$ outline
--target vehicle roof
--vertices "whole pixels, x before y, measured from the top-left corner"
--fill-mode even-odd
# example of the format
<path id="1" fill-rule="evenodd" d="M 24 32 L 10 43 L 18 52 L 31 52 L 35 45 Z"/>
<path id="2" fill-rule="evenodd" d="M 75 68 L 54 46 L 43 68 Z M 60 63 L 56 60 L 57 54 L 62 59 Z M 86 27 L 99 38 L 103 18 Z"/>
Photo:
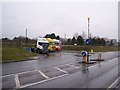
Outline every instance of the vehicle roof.
<path id="1" fill-rule="evenodd" d="M 39 38 L 38 37 L 37 42 L 50 43 L 45 39 L 47 38 Z"/>
<path id="2" fill-rule="evenodd" d="M 45 39 L 49 42 L 53 42 L 53 39 L 49 38 L 47 38 Z"/>
<path id="3" fill-rule="evenodd" d="M 61 42 L 59 40 L 55 39 L 52 40 L 55 42 Z"/>

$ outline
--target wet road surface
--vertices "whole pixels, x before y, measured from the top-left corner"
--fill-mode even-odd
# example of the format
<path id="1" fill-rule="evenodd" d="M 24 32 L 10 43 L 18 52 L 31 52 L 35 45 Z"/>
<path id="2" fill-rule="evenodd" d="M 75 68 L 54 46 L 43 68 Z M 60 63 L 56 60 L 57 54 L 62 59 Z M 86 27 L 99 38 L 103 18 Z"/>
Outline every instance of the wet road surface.
<path id="1" fill-rule="evenodd" d="M 118 58 L 118 52 L 106 52 L 102 53 L 102 58 L 104 58 L 106 60 L 102 62 L 98 62 L 94 64 L 88 64 L 78 63 L 82 60 L 80 56 L 79 57 L 80 53 L 76 52 L 60 52 L 56 53 L 51 53 L 50 56 L 42 55 L 39 56 L 37 60 L 25 61 L 21 62 L 7 63 L 3 64 L 3 77 L 2 75 L 3 88 L 62 88 L 60 87 L 67 88 L 107 88 L 117 77 L 118 79 L 118 61 L 117 56 Z M 96 58 L 98 57 L 98 53 L 95 53 L 91 55 L 90 58 Z M 85 69 L 88 68 L 88 70 Z"/>

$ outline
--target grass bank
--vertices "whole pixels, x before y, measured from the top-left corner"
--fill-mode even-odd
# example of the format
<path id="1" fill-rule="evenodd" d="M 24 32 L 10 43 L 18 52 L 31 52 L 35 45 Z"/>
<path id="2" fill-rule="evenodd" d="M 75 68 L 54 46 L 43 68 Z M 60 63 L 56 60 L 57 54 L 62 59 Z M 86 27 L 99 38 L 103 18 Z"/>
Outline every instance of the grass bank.
<path id="1" fill-rule="evenodd" d="M 93 49 L 95 53 L 96 52 L 105 52 L 114 51 L 118 51 L 118 47 L 114 46 L 89 46 L 89 48 L 86 46 L 80 46 L 76 45 L 78 46 L 70 45 L 66 45 L 68 46 L 62 46 L 62 50 L 68 50 L 81 51 L 84 49 L 87 51 Z M 119 49 L 120 51 L 120 46 Z"/>
<path id="2" fill-rule="evenodd" d="M 2 62 L 8 62 L 19 61 L 31 59 L 31 57 L 33 57 L 37 55 L 36 53 L 30 52 L 27 53 L 25 50 L 25 47 L 19 47 L 15 46 L 3 45 L 2 50 Z"/>

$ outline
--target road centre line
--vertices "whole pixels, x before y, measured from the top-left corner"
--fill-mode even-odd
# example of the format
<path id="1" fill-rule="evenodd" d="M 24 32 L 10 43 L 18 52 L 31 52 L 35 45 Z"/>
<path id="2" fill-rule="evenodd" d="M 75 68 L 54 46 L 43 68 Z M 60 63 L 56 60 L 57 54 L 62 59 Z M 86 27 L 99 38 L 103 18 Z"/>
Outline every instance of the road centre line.
<path id="1" fill-rule="evenodd" d="M 18 75 L 15 75 L 15 78 L 16 88 L 19 88 L 20 87 L 20 83 Z"/>
<path id="2" fill-rule="evenodd" d="M 69 74 L 69 73 L 57 67 L 53 67 L 60 71 L 64 73 Z"/>
<path id="3" fill-rule="evenodd" d="M 47 79 L 49 79 L 49 77 L 45 75 L 42 71 L 38 70 L 38 71 L 41 75 Z"/>
<path id="4" fill-rule="evenodd" d="M 24 85 L 19 88 L 24 88 L 38 84 L 43 83 L 47 81 L 53 80 L 58 78 L 63 77 L 69 74 L 65 74 L 55 77 L 47 79 L 37 82 L 25 85 Z"/>

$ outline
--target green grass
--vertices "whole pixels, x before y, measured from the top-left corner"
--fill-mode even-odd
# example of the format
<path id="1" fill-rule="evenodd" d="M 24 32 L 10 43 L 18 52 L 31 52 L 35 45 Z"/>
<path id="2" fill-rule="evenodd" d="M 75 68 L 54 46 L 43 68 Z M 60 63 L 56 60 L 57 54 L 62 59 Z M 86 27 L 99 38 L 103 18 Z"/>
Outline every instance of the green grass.
<path id="1" fill-rule="evenodd" d="M 38 54 L 30 52 L 26 53 L 25 49 L 23 48 L 25 47 L 19 47 L 6 45 L 5 47 L 3 44 L 2 51 L 2 62 L 11 62 L 16 61 L 27 60 L 31 58 L 32 57 L 36 56 Z"/>
<path id="2" fill-rule="evenodd" d="M 79 46 L 77 45 L 77 46 L 69 45 L 69 46 L 62 46 L 62 50 L 75 50 L 75 51 L 81 51 L 84 49 L 87 51 L 92 49 L 94 50 L 94 52 L 109 52 L 109 51 L 118 51 L 118 47 L 115 47 L 115 46 L 90 46 L 89 48 L 87 46 Z M 120 48 L 120 47 L 119 48 Z M 119 50 L 120 50 L 120 49 Z"/>

